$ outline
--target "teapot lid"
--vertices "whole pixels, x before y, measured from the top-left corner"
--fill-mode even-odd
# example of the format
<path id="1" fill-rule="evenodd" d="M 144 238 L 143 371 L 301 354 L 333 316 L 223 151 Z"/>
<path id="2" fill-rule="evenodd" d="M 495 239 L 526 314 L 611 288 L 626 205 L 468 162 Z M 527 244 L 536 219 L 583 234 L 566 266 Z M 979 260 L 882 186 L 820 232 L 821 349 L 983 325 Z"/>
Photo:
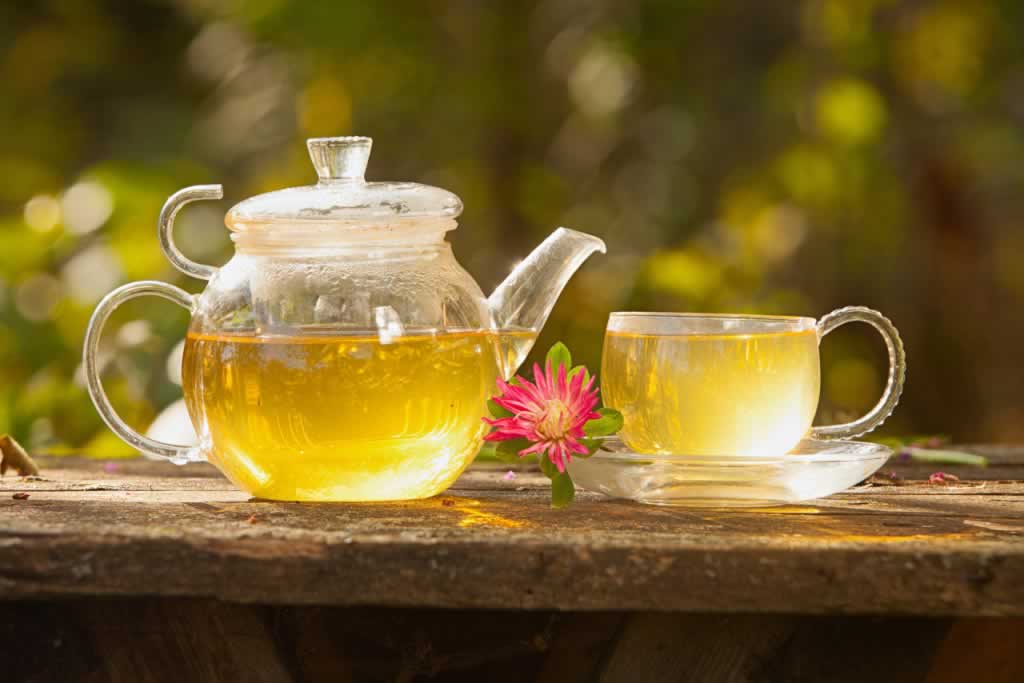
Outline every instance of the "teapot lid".
<path id="1" fill-rule="evenodd" d="M 410 182 L 366 182 L 364 176 L 373 140 L 367 136 L 309 138 L 306 145 L 320 181 L 314 185 L 283 189 L 255 196 L 238 203 L 227 214 L 225 221 L 231 230 L 244 231 L 251 227 L 271 223 L 332 224 L 377 224 L 420 219 L 454 219 L 461 213 L 463 206 L 458 196 L 441 188 Z"/>

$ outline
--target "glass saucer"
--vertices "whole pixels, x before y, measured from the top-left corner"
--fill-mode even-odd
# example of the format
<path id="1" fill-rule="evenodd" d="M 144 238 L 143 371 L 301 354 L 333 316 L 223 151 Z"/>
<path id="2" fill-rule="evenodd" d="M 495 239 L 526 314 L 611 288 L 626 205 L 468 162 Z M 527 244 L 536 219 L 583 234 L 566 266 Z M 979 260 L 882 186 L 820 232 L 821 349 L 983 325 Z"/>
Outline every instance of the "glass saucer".
<path id="1" fill-rule="evenodd" d="M 653 505 L 704 507 L 756 507 L 787 504 L 819 498 L 844 490 L 868 477 L 883 465 L 893 453 L 891 449 L 876 443 L 836 440 L 830 441 L 804 440 L 788 454 L 777 457 L 654 455 L 633 453 L 617 437 L 606 441 L 602 450 L 587 459 L 573 458 L 569 465 L 571 476 L 578 486 L 616 498 L 622 498 Z"/>

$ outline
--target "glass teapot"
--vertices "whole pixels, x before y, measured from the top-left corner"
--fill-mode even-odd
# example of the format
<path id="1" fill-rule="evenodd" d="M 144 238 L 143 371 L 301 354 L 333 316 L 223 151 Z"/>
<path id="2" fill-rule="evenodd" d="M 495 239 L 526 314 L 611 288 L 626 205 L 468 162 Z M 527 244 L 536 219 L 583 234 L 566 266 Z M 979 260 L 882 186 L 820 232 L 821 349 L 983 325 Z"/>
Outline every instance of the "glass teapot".
<path id="1" fill-rule="evenodd" d="M 221 185 L 189 186 L 168 198 L 157 225 L 162 249 L 176 269 L 210 283 L 199 296 L 159 281 L 134 282 L 116 289 L 99 303 L 90 321 L 83 346 L 88 392 L 107 426 L 140 452 L 176 463 L 210 460 L 236 485 L 258 497 L 281 500 L 362 501 L 424 498 L 445 490 L 477 454 L 487 427 L 481 420 L 498 376 L 509 378 L 528 353 L 565 283 L 589 255 L 606 247 L 594 236 L 563 228 L 554 231 L 488 298 L 455 259 L 443 235 L 454 228 L 463 202 L 444 189 L 413 183 L 365 182 L 364 173 L 372 146 L 370 137 L 313 138 L 306 143 L 320 180 L 316 185 L 281 190 L 249 198 L 232 208 L 225 218 L 237 251 L 221 269 L 189 261 L 174 245 L 172 230 L 175 214 L 190 201 L 222 198 Z M 187 447 L 160 442 L 136 432 L 118 417 L 102 387 L 97 359 L 101 329 L 119 303 L 147 294 L 166 298 L 189 310 L 192 317 L 186 340 L 182 371 L 185 402 L 199 438 L 199 446 Z"/>

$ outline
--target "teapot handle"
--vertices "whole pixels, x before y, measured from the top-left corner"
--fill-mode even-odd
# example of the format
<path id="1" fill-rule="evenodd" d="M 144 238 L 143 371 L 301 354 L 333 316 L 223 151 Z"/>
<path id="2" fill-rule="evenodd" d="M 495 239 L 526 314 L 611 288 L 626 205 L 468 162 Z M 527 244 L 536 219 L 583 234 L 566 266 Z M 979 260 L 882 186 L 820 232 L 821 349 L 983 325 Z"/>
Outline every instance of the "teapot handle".
<path id="1" fill-rule="evenodd" d="M 173 241 L 173 224 L 178 211 L 185 205 L 193 201 L 206 200 L 217 200 L 223 197 L 222 185 L 217 184 L 192 186 L 182 189 L 170 196 L 164 205 L 159 216 L 158 231 L 161 248 L 168 259 L 177 269 L 186 274 L 199 279 L 210 280 L 217 271 L 215 267 L 197 263 L 189 259 L 180 252 Z"/>
<path id="2" fill-rule="evenodd" d="M 153 295 L 172 301 L 193 312 L 196 298 L 177 287 L 160 281 L 139 281 L 124 285 L 111 292 L 99 303 L 90 320 L 86 332 L 83 351 L 83 364 L 88 392 L 103 420 L 115 434 L 137 450 L 150 457 L 168 459 L 177 464 L 205 460 L 200 447 L 194 447 L 171 444 L 155 440 L 137 432 L 121 419 L 112 405 L 102 385 L 98 360 L 100 339 L 104 325 L 115 309 L 123 302 L 140 296 Z"/>

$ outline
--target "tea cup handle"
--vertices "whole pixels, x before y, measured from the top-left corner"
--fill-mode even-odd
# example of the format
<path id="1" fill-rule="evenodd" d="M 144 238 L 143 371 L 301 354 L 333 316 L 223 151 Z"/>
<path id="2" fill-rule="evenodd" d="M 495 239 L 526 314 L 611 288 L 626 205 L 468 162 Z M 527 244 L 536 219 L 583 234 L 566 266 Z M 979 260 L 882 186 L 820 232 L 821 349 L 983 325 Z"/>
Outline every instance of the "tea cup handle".
<path id="1" fill-rule="evenodd" d="M 192 312 L 196 298 L 177 287 L 160 281 L 139 281 L 124 285 L 110 292 L 98 305 L 91 318 L 86 331 L 83 352 L 83 362 L 88 392 L 101 417 L 110 429 L 124 441 L 147 456 L 166 459 L 178 464 L 206 460 L 199 447 L 192 447 L 171 444 L 152 439 L 134 430 L 118 416 L 102 386 L 98 360 L 99 344 L 103 328 L 113 311 L 124 302 L 140 296 L 153 295 L 172 301 Z"/>
<path id="2" fill-rule="evenodd" d="M 865 415 L 854 421 L 842 424 L 814 427 L 810 430 L 812 438 L 825 440 L 855 437 L 870 432 L 879 426 L 890 416 L 897 404 L 903 389 L 906 370 L 906 361 L 903 345 L 896 327 L 884 316 L 879 312 L 865 307 L 846 307 L 832 312 L 821 318 L 817 325 L 819 342 L 827 334 L 841 325 L 854 321 L 869 323 L 881 334 L 887 347 L 890 364 L 887 383 L 882 396 L 875 406 Z"/>

